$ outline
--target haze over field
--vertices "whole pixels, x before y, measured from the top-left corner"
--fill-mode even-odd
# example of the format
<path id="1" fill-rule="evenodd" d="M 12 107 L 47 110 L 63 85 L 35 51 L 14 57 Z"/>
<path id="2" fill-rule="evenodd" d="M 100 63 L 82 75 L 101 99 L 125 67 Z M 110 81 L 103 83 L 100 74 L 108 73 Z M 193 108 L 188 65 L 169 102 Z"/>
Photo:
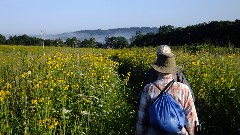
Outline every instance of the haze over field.
<path id="1" fill-rule="evenodd" d="M 66 39 L 70 38 L 75 37 L 81 41 L 85 39 L 95 38 L 97 42 L 104 42 L 106 37 L 113 37 L 111 36 L 119 37 L 117 36 L 125 37 L 129 42 L 131 38 L 136 35 L 136 31 L 140 31 L 142 34 L 146 34 L 151 32 L 152 33 L 156 33 L 158 32 L 158 28 L 156 27 L 132 27 L 130 28 L 120 28 L 104 30 L 99 29 L 97 30 L 85 30 L 73 32 L 64 33 L 60 34 L 50 35 L 44 35 L 44 38 L 49 39 L 59 39 L 59 38 L 65 41 Z M 43 36 L 41 35 L 31 35 L 35 37 L 42 38 Z"/>

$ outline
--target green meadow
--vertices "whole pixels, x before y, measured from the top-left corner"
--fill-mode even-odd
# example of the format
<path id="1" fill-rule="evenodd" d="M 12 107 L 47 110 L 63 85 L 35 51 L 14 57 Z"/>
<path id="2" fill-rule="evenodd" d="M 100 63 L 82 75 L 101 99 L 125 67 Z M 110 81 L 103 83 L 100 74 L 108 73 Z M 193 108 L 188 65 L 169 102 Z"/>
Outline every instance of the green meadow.
<path id="1" fill-rule="evenodd" d="M 156 47 L 113 49 L 102 49 L 58 47 L 22 46 L 14 46 L 0 45 L 0 121 L 0 134 L 56 134 L 63 135 L 67 134 L 92 135 L 107 134 L 116 135 L 130 135 L 134 133 L 137 117 L 137 110 L 141 91 L 143 87 L 143 80 L 147 71 L 156 58 Z M 202 128 L 202 134 L 238 134 L 240 129 L 240 67 L 240 48 L 226 48 L 214 47 L 209 45 L 191 46 L 171 47 L 177 58 L 177 64 L 183 66 L 183 71 L 189 82 L 196 98 L 195 103 Z"/>

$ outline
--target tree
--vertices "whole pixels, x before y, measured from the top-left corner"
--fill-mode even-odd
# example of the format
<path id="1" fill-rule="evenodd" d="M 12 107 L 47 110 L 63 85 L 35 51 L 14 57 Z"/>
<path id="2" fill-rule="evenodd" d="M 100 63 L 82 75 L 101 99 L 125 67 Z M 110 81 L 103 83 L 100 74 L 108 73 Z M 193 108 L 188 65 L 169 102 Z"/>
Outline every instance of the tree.
<path id="1" fill-rule="evenodd" d="M 18 36 L 14 35 L 16 36 L 10 36 L 8 40 L 6 40 L 6 44 L 13 45 L 29 45 L 27 46 L 32 45 L 40 45 L 41 43 L 41 39 L 34 37 L 30 37 L 25 34 L 24 35 Z"/>
<path id="2" fill-rule="evenodd" d="M 147 35 L 143 35 L 142 41 L 143 45 L 141 45 L 145 47 L 149 46 L 153 46 L 157 44 L 154 42 L 154 40 L 155 34 L 150 32 L 150 33 L 145 34 Z"/>
<path id="3" fill-rule="evenodd" d="M 71 38 L 68 38 L 65 43 L 68 47 L 74 47 L 72 48 L 78 47 L 79 43 L 79 40 L 75 37 Z"/>
<path id="4" fill-rule="evenodd" d="M 130 46 L 133 47 L 134 46 L 138 46 L 138 47 L 143 45 L 142 38 L 143 40 L 143 33 L 142 35 L 141 31 L 136 31 L 136 35 L 134 36 L 130 39 L 131 43 Z"/>
<path id="5" fill-rule="evenodd" d="M 162 34 L 166 34 L 171 32 L 175 30 L 174 27 L 175 26 L 167 25 L 162 25 L 164 26 L 160 26 L 158 33 Z"/>
<path id="6" fill-rule="evenodd" d="M 64 44 L 64 41 L 63 43 L 62 39 L 59 38 L 54 40 L 54 45 L 57 46 L 61 46 L 61 48 Z"/>
<path id="7" fill-rule="evenodd" d="M 21 36 L 18 36 L 18 44 L 21 45 L 29 45 L 27 46 L 31 45 L 31 41 L 30 37 L 25 34 Z"/>
<path id="8" fill-rule="evenodd" d="M 89 43 L 88 47 L 95 48 L 97 47 L 97 43 L 95 38 L 91 38 L 89 39 Z"/>
<path id="9" fill-rule="evenodd" d="M 130 46 L 132 47 L 136 46 L 139 47 L 143 47 L 152 46 L 156 45 L 155 37 L 155 33 L 151 32 L 148 33 L 144 35 L 140 33 L 142 32 L 138 31 L 137 30 L 136 34 L 137 35 L 131 38 L 131 42 Z"/>
<path id="10" fill-rule="evenodd" d="M 90 38 L 89 40 L 87 39 L 83 39 L 85 40 L 81 43 L 81 47 L 94 48 L 98 47 L 97 46 L 97 43 L 95 39 L 96 38 Z"/>
<path id="11" fill-rule="evenodd" d="M 54 46 L 54 41 L 49 39 L 45 39 L 47 40 L 44 40 L 44 45 L 47 46 Z"/>
<path id="12" fill-rule="evenodd" d="M 6 37 L 0 34 L 0 44 L 5 44 L 6 42 Z"/>
<path id="13" fill-rule="evenodd" d="M 18 38 L 15 34 L 15 36 L 10 36 L 8 40 L 5 42 L 9 45 L 18 45 L 17 42 Z"/>
<path id="14" fill-rule="evenodd" d="M 125 37 L 119 36 L 117 37 L 109 37 L 111 38 L 107 37 L 105 39 L 105 45 L 106 47 L 115 48 L 121 48 L 128 47 L 129 44 L 128 43 L 127 39 Z"/>

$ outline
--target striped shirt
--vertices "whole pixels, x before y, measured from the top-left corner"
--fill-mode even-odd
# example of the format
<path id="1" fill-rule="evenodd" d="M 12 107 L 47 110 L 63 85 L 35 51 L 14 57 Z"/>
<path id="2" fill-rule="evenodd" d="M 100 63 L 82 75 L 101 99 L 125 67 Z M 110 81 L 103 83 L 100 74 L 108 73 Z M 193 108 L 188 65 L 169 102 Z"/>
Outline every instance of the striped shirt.
<path id="1" fill-rule="evenodd" d="M 198 119 L 195 107 L 192 96 L 190 90 L 188 86 L 182 83 L 176 82 L 174 82 L 172 86 L 169 88 L 168 93 L 170 93 L 173 97 L 182 107 L 184 111 L 186 118 L 186 125 L 188 132 L 192 135 L 194 134 L 194 129 L 197 122 L 197 126 L 198 124 Z M 148 121 L 148 115 L 147 117 L 148 108 L 152 101 L 154 101 L 160 93 L 160 90 L 155 86 L 151 83 L 145 86 L 141 96 L 141 98 L 138 113 L 138 118 L 136 126 L 136 130 L 135 134 L 138 135 L 142 135 L 146 134 L 149 128 Z M 156 84 L 161 90 L 173 79 L 168 77 L 166 78 L 160 77 L 153 83 Z"/>

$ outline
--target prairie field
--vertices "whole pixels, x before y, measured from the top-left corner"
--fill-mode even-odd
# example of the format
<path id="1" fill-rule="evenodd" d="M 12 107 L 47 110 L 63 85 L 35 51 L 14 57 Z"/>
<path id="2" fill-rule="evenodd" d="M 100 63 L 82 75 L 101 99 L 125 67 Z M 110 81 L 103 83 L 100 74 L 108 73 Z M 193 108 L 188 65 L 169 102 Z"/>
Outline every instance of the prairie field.
<path id="1" fill-rule="evenodd" d="M 154 62 L 156 58 L 156 47 L 136 48 L 111 49 L 74 48 L 60 47 L 16 46 L 0 45 L 0 109 L 0 134 L 56 134 L 63 135 L 67 134 L 92 135 L 108 134 L 115 135 L 130 135 L 134 133 L 137 117 L 137 110 L 144 79 L 146 71 L 150 68 L 150 64 Z M 238 134 L 240 131 L 240 62 L 240 48 L 223 48 L 206 45 L 199 45 L 197 46 L 190 46 L 172 47 L 173 52 L 176 56 L 178 65 L 183 67 L 183 71 L 189 82 L 196 98 L 195 103 L 202 128 L 202 134 Z"/>

